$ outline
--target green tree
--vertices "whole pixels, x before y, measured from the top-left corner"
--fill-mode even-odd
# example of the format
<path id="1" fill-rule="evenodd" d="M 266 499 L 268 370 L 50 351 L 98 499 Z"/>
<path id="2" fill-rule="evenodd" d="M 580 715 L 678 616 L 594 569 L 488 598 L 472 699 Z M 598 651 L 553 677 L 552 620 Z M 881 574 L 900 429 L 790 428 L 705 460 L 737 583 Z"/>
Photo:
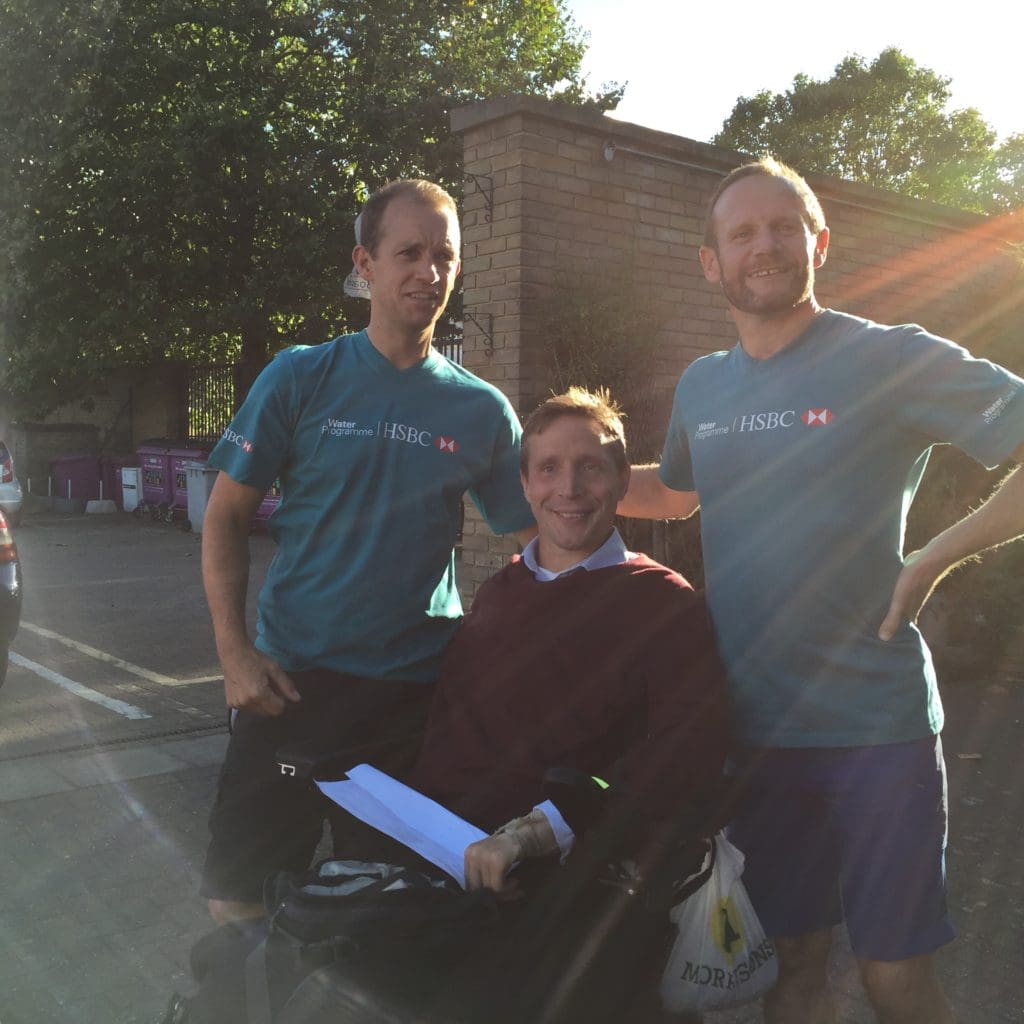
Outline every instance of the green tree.
<path id="1" fill-rule="evenodd" d="M 870 63 L 852 54 L 837 65 L 831 78 L 819 81 L 800 73 L 789 90 L 783 93 L 760 92 L 751 98 L 741 96 L 713 143 L 756 156 L 772 154 L 801 169 L 865 183 L 949 205 L 986 212 L 1016 209 L 1024 205 L 1024 135 L 1014 135 L 998 146 L 995 133 L 974 108 L 948 111 L 950 80 L 919 64 L 896 48 L 888 48 Z"/>
<path id="2" fill-rule="evenodd" d="M 616 90 L 588 99 L 579 71 L 586 40 L 566 14 L 563 0 L 129 0 L 0 0 L 0 385 L 41 407 L 75 394 L 114 365 L 143 365 L 166 358 L 205 362 L 239 358 L 252 374 L 281 343 L 322 341 L 346 324 L 341 284 L 350 267 L 351 223 L 365 195 L 391 177 L 420 174 L 460 190 L 459 146 L 448 134 L 450 108 L 486 96 L 513 93 L 541 94 L 608 108 L 618 100 Z"/>

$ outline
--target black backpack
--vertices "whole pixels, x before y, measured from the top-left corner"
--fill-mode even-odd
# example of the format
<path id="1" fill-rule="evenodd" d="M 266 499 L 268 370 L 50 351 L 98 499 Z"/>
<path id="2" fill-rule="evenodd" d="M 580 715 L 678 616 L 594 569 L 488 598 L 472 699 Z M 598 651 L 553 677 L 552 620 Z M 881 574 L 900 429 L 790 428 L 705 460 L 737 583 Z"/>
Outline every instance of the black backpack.
<path id="1" fill-rule="evenodd" d="M 193 1024 L 272 1024 L 297 987 L 318 969 L 339 963 L 355 977 L 386 977 L 390 992 L 415 991 L 437 964 L 448 962 L 474 941 L 496 916 L 495 899 L 489 891 L 464 892 L 455 882 L 396 865 L 344 860 L 326 860 L 304 873 L 281 872 L 269 878 L 263 890 L 267 919 L 226 925 L 200 940 L 192 950 L 192 967 L 200 992 L 187 1002 L 188 1014 L 177 1019 Z"/>

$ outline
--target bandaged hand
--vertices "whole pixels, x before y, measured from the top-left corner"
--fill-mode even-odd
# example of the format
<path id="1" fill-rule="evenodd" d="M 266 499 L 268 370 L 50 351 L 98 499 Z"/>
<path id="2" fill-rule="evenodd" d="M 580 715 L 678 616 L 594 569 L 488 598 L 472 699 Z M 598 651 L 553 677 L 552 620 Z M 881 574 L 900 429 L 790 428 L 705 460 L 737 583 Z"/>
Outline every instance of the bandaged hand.
<path id="1" fill-rule="evenodd" d="M 506 823 L 492 835 L 467 847 L 465 854 L 465 869 L 468 890 L 488 888 L 506 898 L 513 898 L 517 893 L 517 886 L 506 877 L 509 870 L 517 863 L 527 858 L 540 857 L 558 851 L 558 842 L 544 813 L 535 808 L 531 813 Z"/>

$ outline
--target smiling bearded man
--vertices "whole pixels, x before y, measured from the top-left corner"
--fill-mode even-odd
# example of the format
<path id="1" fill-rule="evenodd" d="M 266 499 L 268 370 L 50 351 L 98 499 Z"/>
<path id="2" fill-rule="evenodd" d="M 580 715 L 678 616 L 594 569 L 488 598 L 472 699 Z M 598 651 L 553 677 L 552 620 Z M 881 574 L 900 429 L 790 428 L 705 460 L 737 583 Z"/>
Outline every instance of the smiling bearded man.
<path id="1" fill-rule="evenodd" d="M 936 582 L 959 561 L 1024 531 L 1024 472 L 1014 471 L 983 507 L 915 552 L 903 552 L 907 513 L 933 444 L 953 443 L 989 468 L 1024 459 L 1024 380 L 915 325 L 885 326 L 817 305 L 813 277 L 826 261 L 830 236 L 821 206 L 803 177 L 772 159 L 734 169 L 712 194 L 700 258 L 706 279 L 723 290 L 740 343 L 692 362 L 679 382 L 660 467 L 634 467 L 623 514 L 657 518 L 686 517 L 699 505 L 708 602 L 727 673 L 748 796 L 730 832 L 747 857 L 744 881 L 779 956 L 779 985 L 764 999 L 767 1024 L 832 1024 L 836 1015 L 826 981 L 833 926 L 845 920 L 867 993 L 882 1024 L 950 1024 L 953 1018 L 936 976 L 931 953 L 953 938 L 945 891 L 946 795 L 940 732 L 943 716 L 933 664 L 913 620 Z"/>

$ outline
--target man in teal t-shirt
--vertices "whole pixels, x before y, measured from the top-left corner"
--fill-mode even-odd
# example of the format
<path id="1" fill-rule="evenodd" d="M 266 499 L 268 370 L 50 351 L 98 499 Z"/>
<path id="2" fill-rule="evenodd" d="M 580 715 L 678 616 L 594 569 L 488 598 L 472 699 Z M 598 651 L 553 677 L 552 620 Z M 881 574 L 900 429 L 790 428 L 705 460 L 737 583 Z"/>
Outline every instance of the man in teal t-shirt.
<path id="1" fill-rule="evenodd" d="M 532 533 L 532 516 L 519 484 L 519 422 L 503 394 L 431 349 L 434 325 L 446 306 L 459 268 L 457 210 L 448 193 L 426 181 L 400 181 L 373 195 L 360 217 L 354 263 L 372 290 L 369 328 L 322 345 L 284 350 L 261 374 L 209 460 L 220 472 L 203 519 L 203 574 L 234 724 L 214 812 L 202 888 L 217 922 L 261 914 L 262 879 L 273 870 L 305 868 L 321 835 L 321 800 L 276 775 L 275 750 L 288 743 L 319 737 L 335 745 L 376 743 L 398 771 L 414 752 L 443 650 L 462 614 L 454 577 L 454 549 L 463 495 L 468 492 L 495 533 Z M 259 596 L 256 642 L 248 636 L 245 618 L 249 525 L 267 489 L 279 479 L 282 499 L 268 526 L 278 548 Z"/>
<path id="2" fill-rule="evenodd" d="M 621 513 L 656 518 L 686 517 L 700 504 L 708 602 L 725 666 L 749 790 L 731 832 L 747 857 L 745 881 L 780 956 L 780 983 L 764 1002 L 767 1024 L 828 1024 L 835 1019 L 825 979 L 833 925 L 845 920 L 870 1000 L 882 1020 L 951 1024 L 953 1017 L 933 971 L 931 953 L 954 936 L 946 911 L 944 860 L 946 833 L 945 778 L 939 739 L 942 715 L 931 659 L 913 620 L 937 581 L 965 557 L 1024 533 L 1024 473 L 1015 470 L 983 507 L 915 552 L 903 556 L 906 517 L 933 444 L 953 443 L 991 469 L 1007 460 L 1024 461 L 1024 380 L 914 326 L 886 327 L 817 306 L 813 274 L 825 261 L 829 235 L 819 203 L 802 177 L 771 159 L 740 167 L 722 182 L 711 201 L 701 258 L 706 278 L 722 288 L 739 332 L 739 345 L 694 361 L 679 382 L 661 466 L 636 467 Z"/>

